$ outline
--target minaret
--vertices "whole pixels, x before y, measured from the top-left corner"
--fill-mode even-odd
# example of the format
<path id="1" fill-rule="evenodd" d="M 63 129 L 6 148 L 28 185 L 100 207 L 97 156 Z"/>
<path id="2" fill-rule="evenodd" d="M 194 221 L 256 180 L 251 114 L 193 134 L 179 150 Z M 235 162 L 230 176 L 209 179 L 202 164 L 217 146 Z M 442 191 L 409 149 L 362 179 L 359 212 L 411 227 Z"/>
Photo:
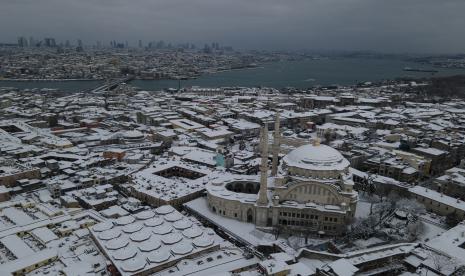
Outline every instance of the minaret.
<path id="1" fill-rule="evenodd" d="M 265 122 L 265 124 L 261 131 L 260 142 L 261 154 L 261 158 L 260 173 L 261 171 L 260 186 L 259 195 L 257 201 L 257 205 L 268 205 L 267 189 L 268 167 L 268 126 Z"/>
<path id="2" fill-rule="evenodd" d="M 275 124 L 274 135 L 274 139 L 272 149 L 272 155 L 273 153 L 272 160 L 272 167 L 271 176 L 276 176 L 277 174 L 278 166 L 278 162 L 280 146 L 280 119 L 279 112 L 276 112 Z"/>

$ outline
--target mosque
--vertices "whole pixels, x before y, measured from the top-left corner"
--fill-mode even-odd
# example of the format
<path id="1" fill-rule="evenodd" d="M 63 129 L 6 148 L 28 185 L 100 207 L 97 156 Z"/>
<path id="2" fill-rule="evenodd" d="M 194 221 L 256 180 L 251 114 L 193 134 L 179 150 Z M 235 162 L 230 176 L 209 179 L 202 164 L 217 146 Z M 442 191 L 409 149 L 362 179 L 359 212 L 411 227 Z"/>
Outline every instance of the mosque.
<path id="1" fill-rule="evenodd" d="M 268 129 L 266 125 L 261 129 L 260 142 L 261 158 L 260 177 L 236 175 L 211 181 L 206 185 L 208 206 L 215 213 L 242 221 L 253 223 L 260 227 L 271 227 L 283 229 L 317 233 L 321 235 L 340 235 L 346 230 L 346 225 L 353 219 L 358 199 L 358 194 L 353 188 L 354 184 L 349 169 L 349 161 L 333 148 L 320 144 L 318 139 L 311 144 L 296 148 L 282 158 L 282 163 L 277 159 L 280 148 L 279 115 L 277 115 L 272 150 L 272 166 L 270 175 L 268 168 Z"/>

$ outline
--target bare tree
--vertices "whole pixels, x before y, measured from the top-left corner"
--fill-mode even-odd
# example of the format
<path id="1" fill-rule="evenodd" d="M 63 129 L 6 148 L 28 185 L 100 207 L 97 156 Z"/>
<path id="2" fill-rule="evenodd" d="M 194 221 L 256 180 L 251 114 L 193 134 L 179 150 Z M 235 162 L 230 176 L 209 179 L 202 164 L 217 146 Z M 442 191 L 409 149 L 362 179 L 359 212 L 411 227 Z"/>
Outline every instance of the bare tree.
<path id="1" fill-rule="evenodd" d="M 423 222 L 418 220 L 414 223 L 410 223 L 406 228 L 409 235 L 411 236 L 412 240 L 417 240 L 421 234 L 423 234 L 425 230 L 425 227 Z"/>
<path id="2" fill-rule="evenodd" d="M 354 223 L 351 225 L 351 229 L 347 235 L 348 239 L 351 240 L 359 238 L 367 238 L 371 236 L 375 233 L 375 227 L 378 225 L 377 220 L 375 216 L 369 216 L 369 217 L 362 219 L 356 219 Z"/>
<path id="3" fill-rule="evenodd" d="M 434 270 L 435 268 L 439 273 L 445 272 L 446 269 L 451 271 L 447 271 L 452 273 L 456 270 L 458 265 L 456 260 L 454 258 L 441 254 L 431 251 L 430 250 L 429 254 L 429 258 L 432 262 Z"/>
<path id="4" fill-rule="evenodd" d="M 375 193 L 379 196 L 381 201 L 382 201 L 386 198 L 387 198 L 390 193 L 393 192 L 393 188 L 390 184 L 386 184 L 384 183 L 376 186 L 376 191 Z"/>
<path id="5" fill-rule="evenodd" d="M 275 240 L 277 240 L 281 232 L 281 226 L 278 226 L 274 227 L 272 232 L 275 238 Z"/>
<path id="6" fill-rule="evenodd" d="M 378 222 L 375 216 L 370 216 L 364 220 L 365 225 L 371 229 L 373 229 L 377 226 Z"/>
<path id="7" fill-rule="evenodd" d="M 333 136 L 334 136 L 331 130 L 328 129 L 324 131 L 324 135 L 325 143 L 329 145 L 332 140 L 333 140 Z"/>
<path id="8" fill-rule="evenodd" d="M 387 201 L 382 201 L 384 202 L 380 202 L 375 205 L 374 206 L 373 211 L 374 213 L 372 214 L 377 214 L 378 216 L 378 221 L 381 222 L 383 218 L 389 214 L 393 211 L 393 207 L 391 203 Z"/>
<path id="9" fill-rule="evenodd" d="M 453 227 L 457 225 L 457 224 L 461 222 L 461 220 L 455 211 L 448 214 L 447 214 L 445 222 L 449 227 Z"/>
<path id="10" fill-rule="evenodd" d="M 392 208 L 395 208 L 397 203 L 401 198 L 397 192 L 395 191 L 391 191 L 387 197 L 387 201 L 391 204 Z"/>
<path id="11" fill-rule="evenodd" d="M 416 201 L 404 198 L 398 201 L 397 202 L 396 206 L 398 210 L 403 211 L 404 211 L 407 217 L 406 226 L 411 220 L 415 221 L 418 217 L 418 215 L 425 212 L 425 208 L 423 204 L 421 204 Z"/>
<path id="12" fill-rule="evenodd" d="M 364 195 L 369 194 L 367 195 L 372 195 L 375 193 L 376 189 L 376 188 L 373 181 L 374 177 L 370 172 L 367 172 L 367 177 L 364 178 L 362 182 L 362 185 L 361 190 L 363 191 Z"/>
<path id="13" fill-rule="evenodd" d="M 366 199 L 369 204 L 370 202 L 370 211 L 369 215 L 372 215 L 374 210 L 374 205 L 378 203 L 379 203 L 379 199 L 376 195 L 370 194 L 369 194 L 365 196 L 365 201 Z"/>

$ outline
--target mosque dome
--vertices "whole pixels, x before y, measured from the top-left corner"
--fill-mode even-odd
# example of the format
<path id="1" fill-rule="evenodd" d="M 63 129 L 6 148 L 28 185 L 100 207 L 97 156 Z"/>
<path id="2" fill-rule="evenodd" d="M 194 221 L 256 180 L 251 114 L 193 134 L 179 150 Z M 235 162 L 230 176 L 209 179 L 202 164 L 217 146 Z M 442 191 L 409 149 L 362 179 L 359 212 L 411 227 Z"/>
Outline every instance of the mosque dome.
<path id="1" fill-rule="evenodd" d="M 283 160 L 285 164 L 289 167 L 293 167 L 306 170 L 321 171 L 342 171 L 346 169 L 350 164 L 348 160 L 344 158 L 340 152 L 333 148 L 326 145 L 318 144 L 310 144 L 308 145 L 304 145 L 293 150 L 285 156 Z"/>
<path id="2" fill-rule="evenodd" d="M 130 130 L 132 131 L 126 131 L 123 135 L 124 139 L 129 140 L 135 140 L 142 139 L 144 138 L 144 134 L 139 131 L 135 130 Z"/>

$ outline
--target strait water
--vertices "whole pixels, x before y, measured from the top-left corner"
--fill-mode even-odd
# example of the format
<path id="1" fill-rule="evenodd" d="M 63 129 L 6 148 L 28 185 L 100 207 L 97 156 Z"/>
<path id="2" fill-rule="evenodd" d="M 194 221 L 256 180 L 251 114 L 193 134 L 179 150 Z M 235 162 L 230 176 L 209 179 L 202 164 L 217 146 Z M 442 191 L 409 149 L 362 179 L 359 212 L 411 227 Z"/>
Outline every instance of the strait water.
<path id="1" fill-rule="evenodd" d="M 50 88 L 54 89 L 58 89 L 67 92 L 76 92 L 97 87 L 99 85 L 104 82 L 97 80 L 81 80 L 59 81 L 5 81 L 0 80 L 0 87 L 16 87 L 20 89 Z"/>
<path id="2" fill-rule="evenodd" d="M 433 69 L 432 66 L 396 59 L 354 58 L 332 58 L 328 59 L 276 62 L 264 64 L 259 68 L 228 71 L 212 74 L 204 75 L 196 79 L 180 81 L 182 87 L 196 86 L 209 87 L 232 86 L 263 86 L 281 88 L 290 86 L 298 88 L 305 88 L 317 85 L 349 85 L 364 81 L 377 81 L 402 77 L 412 77 L 419 78 L 432 76 L 432 73 L 403 71 L 404 67 L 427 69 Z M 21 88 L 56 88 L 66 91 L 78 91 L 94 87 L 101 83 L 100 81 L 70 81 L 54 82 L 42 81 L 38 82 L 30 81 L 25 82 L 7 81 L 0 81 L 0 86 L 11 86 Z M 158 90 L 166 88 L 178 88 L 178 80 L 133 80 L 130 84 L 144 90 Z M 436 68 L 439 72 L 433 76 L 443 76 L 465 74 L 465 69 L 448 69 Z"/>

